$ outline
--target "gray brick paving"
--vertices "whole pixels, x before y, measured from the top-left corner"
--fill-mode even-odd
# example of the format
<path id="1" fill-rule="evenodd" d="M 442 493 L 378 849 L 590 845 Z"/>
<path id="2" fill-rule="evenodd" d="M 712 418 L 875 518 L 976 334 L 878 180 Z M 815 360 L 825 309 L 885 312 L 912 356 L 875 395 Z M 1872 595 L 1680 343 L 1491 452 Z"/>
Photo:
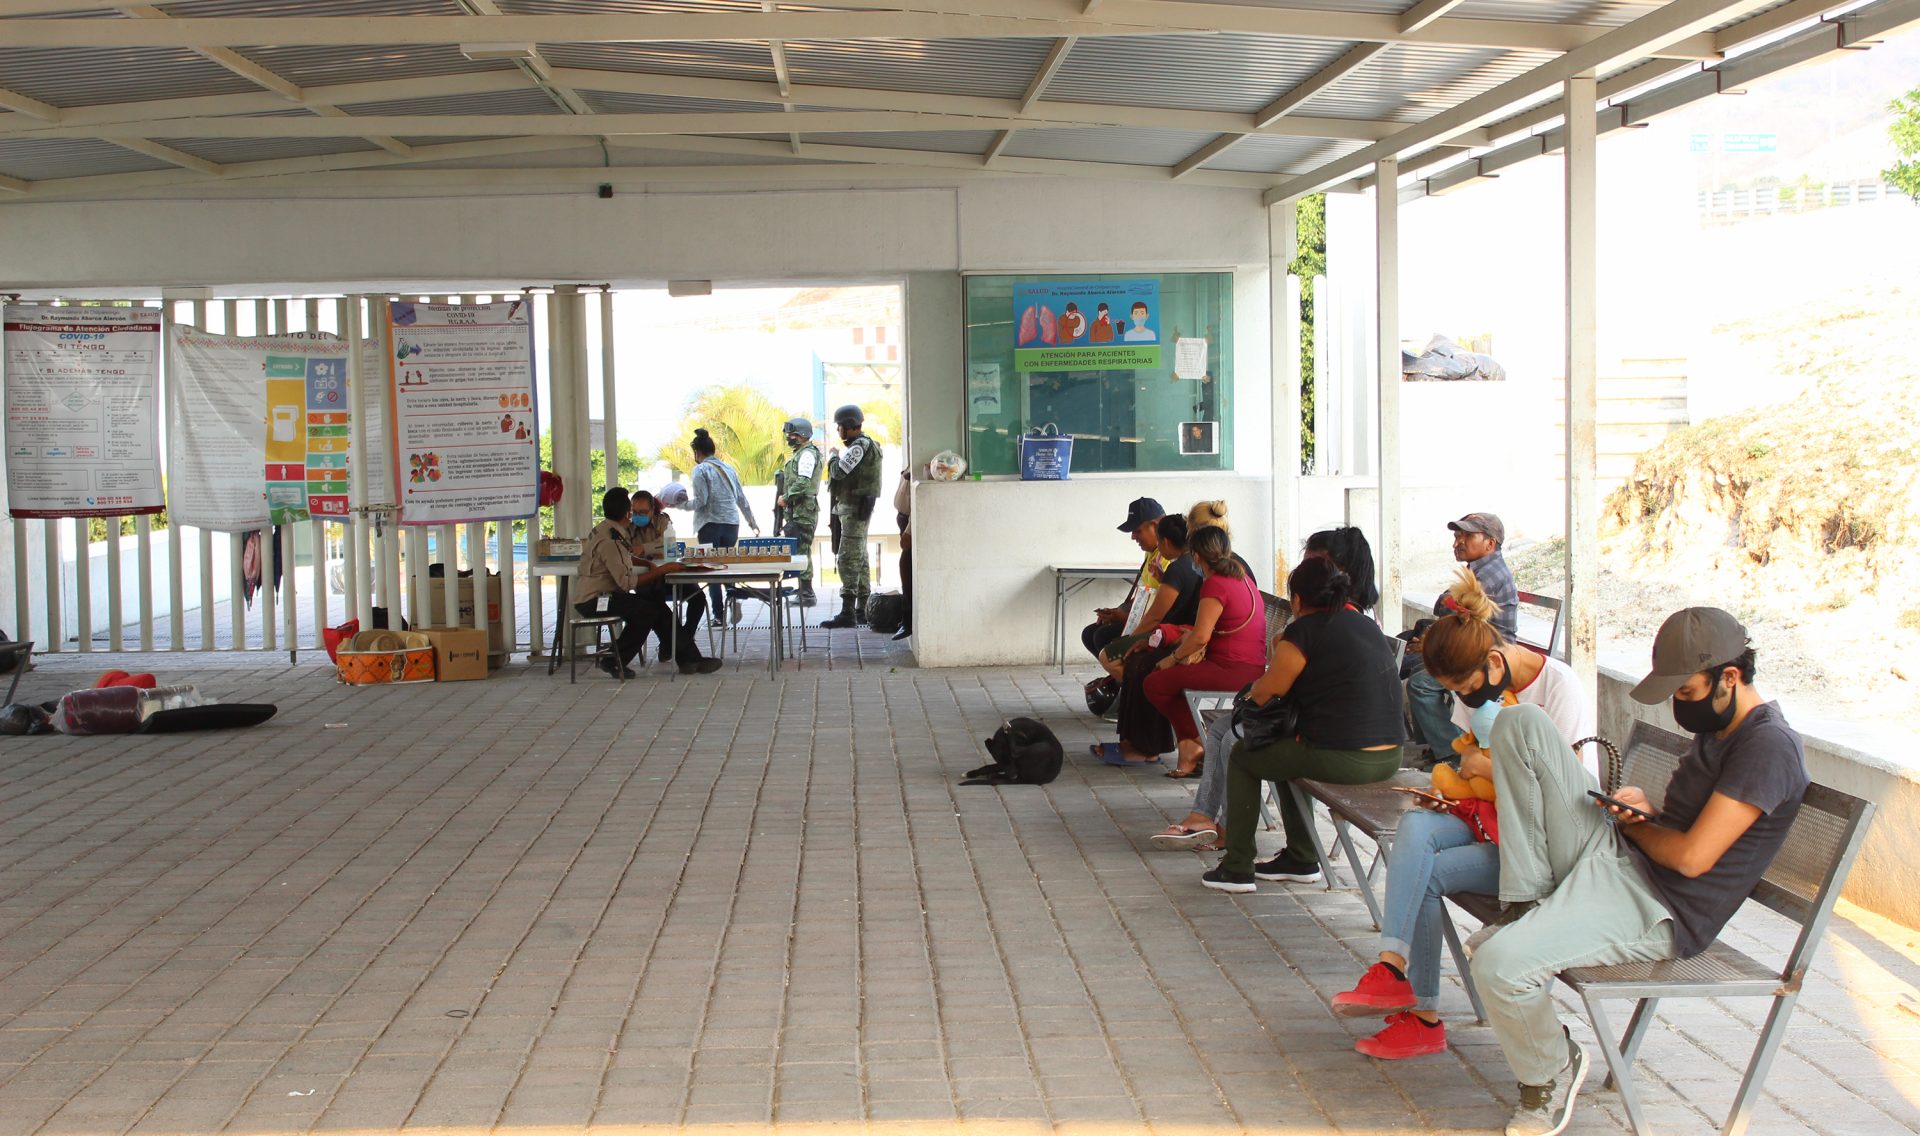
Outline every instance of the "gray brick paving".
<path id="1" fill-rule="evenodd" d="M 916 672 L 843 632 L 813 666 L 769 681 L 745 658 L 718 679 L 568 682 L 516 666 L 484 682 L 357 691 L 332 684 L 324 669 L 260 657 L 158 656 L 145 661 L 232 701 L 278 700 L 283 713 L 266 728 L 229 735 L 0 741 L 0 1133 L 447 1133 L 850 1126 L 877 1132 L 1478 1132 L 1498 1129 L 1512 1088 L 1497 1048 L 1449 981 L 1450 1053 L 1409 1063 L 1375 1064 L 1349 1049 L 1366 1024 L 1333 1019 L 1325 998 L 1351 983 L 1374 940 L 1356 893 L 1276 885 L 1233 899 L 1197 887 L 1201 858 L 1151 852 L 1144 838 L 1186 808 L 1188 786 L 1074 757 L 1093 735 L 1074 680 L 1035 670 Z M 1920 972 L 1913 932 L 1862 916 L 1838 922 L 1795 1020 L 1756 1133 L 1920 1133 Z M 1732 1096 L 1761 1006 L 1670 1003 L 1642 1053 L 1641 1084 L 1663 1132 L 1713 1132 Z M 1053 722 L 1071 757 L 1050 788 L 956 788 L 993 726 L 1020 712 Z M 83 684 L 104 659 L 50 658 L 22 684 L 31 698 Z M 1784 949 L 1785 925 L 1743 915 L 1728 934 L 1756 954 Z M 1617 1097 L 1593 1092 L 1571 1131 L 1622 1132 Z"/>

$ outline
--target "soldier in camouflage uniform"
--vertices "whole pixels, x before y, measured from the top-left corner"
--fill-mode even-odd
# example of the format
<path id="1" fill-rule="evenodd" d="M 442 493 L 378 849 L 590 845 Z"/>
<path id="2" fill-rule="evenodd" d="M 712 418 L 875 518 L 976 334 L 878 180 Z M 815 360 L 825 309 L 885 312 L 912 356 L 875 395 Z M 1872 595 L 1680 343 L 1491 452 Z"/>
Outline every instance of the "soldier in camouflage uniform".
<path id="1" fill-rule="evenodd" d="M 837 560 L 842 592 L 842 607 L 839 614 L 820 625 L 829 628 L 847 628 L 866 624 L 865 608 L 870 589 L 870 574 L 866 544 L 868 525 L 879 496 L 882 457 L 878 446 L 862 432 L 864 414 L 857 405 L 847 405 L 835 410 L 834 421 L 846 449 L 830 452 L 828 463 L 829 493 L 833 511 L 841 526 Z"/>
<path id="2" fill-rule="evenodd" d="M 818 447 L 812 443 L 813 425 L 807 418 L 795 417 L 783 424 L 783 435 L 793 454 L 780 472 L 778 480 L 782 493 L 775 503 L 784 513 L 784 523 L 779 534 L 795 539 L 798 553 L 806 558 L 806 565 L 795 596 L 802 607 L 813 607 L 816 601 L 811 553 L 819 518 L 819 493 L 825 462 Z"/>

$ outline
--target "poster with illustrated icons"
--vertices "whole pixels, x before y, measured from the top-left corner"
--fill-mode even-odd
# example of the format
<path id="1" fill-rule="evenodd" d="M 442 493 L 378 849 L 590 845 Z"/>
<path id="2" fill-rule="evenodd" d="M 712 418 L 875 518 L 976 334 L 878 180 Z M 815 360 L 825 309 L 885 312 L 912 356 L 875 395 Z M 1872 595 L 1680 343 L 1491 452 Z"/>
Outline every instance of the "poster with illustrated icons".
<path id="1" fill-rule="evenodd" d="M 393 426 L 390 452 L 401 525 L 429 525 L 524 517 L 536 512 L 539 469 L 539 424 L 535 382 L 531 304 L 522 299 L 483 304 L 435 304 L 398 301 L 388 304 L 386 365 Z"/>
<path id="2" fill-rule="evenodd" d="M 1158 280 L 1064 281 L 1014 284 L 1015 368 L 1022 372 L 1088 369 L 1158 369 L 1163 365 L 1160 326 L 1160 288 Z"/>
<path id="3" fill-rule="evenodd" d="M 336 338 L 312 336 L 231 337 L 176 325 L 170 329 L 167 395 L 169 470 L 176 486 L 193 490 L 177 494 L 170 511 L 174 522 L 218 531 L 241 532 L 315 518 L 344 520 L 350 513 L 350 412 L 347 400 L 347 343 Z"/>

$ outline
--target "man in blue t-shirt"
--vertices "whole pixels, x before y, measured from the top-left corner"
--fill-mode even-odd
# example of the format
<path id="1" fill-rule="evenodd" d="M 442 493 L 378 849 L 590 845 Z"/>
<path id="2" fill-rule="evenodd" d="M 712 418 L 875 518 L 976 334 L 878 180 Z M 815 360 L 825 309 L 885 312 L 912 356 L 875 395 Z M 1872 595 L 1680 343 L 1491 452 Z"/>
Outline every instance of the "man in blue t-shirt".
<path id="1" fill-rule="evenodd" d="M 1517 640 L 1517 585 L 1501 551 L 1505 536 L 1503 522 L 1496 514 L 1475 511 L 1447 524 L 1452 534 L 1453 558 L 1471 569 L 1496 610 L 1491 624 L 1510 642 Z M 1425 669 L 1417 638 L 1409 644 L 1403 668 L 1408 705 L 1413 723 L 1413 745 L 1425 744 L 1435 757 L 1451 757 L 1451 743 L 1462 731 L 1450 720 L 1450 695 Z M 1451 596 L 1442 592 L 1433 609 L 1435 617 L 1452 613 Z"/>
<path id="2" fill-rule="evenodd" d="M 1586 796 L 1597 785 L 1544 713 L 1531 705 L 1509 708 L 1494 721 L 1492 747 L 1499 816 L 1501 917 L 1470 939 L 1472 975 L 1485 1000 L 1488 1019 L 1518 1080 L 1520 1103 L 1506 1129 L 1508 1136 L 1551 1136 L 1564 1131 L 1589 1064 L 1586 1054 L 1558 1022 L 1550 991 L 1556 973 L 1579 967 L 1690 957 L 1706 949 L 1756 886 L 1786 839 L 1808 784 L 1801 740 L 1780 711 L 1754 688 L 1755 655 L 1742 624 L 1720 609 L 1700 607 L 1677 612 L 1665 621 L 1653 645 L 1652 670 L 1631 694 L 1649 706 L 1670 699 L 1675 722 L 1695 737 L 1657 803 L 1640 787 L 1621 787 L 1614 797 L 1655 816 L 1651 822 Z"/>

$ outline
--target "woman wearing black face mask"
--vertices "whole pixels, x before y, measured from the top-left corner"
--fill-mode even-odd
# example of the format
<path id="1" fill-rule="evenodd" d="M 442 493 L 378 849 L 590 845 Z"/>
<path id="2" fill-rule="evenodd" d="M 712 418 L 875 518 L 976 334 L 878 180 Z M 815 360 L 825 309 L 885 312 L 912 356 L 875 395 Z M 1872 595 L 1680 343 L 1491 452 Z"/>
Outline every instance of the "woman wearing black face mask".
<path id="1" fill-rule="evenodd" d="M 1452 814 L 1415 809 L 1404 814 L 1391 848 L 1378 961 L 1363 975 L 1354 989 L 1333 996 L 1332 1007 L 1339 1016 L 1385 1018 L 1385 1029 L 1354 1044 L 1357 1051 L 1381 1059 L 1403 1059 L 1439 1052 L 1446 1048 L 1445 1029 L 1437 1012 L 1444 896 L 1461 892 L 1499 894 L 1499 846 L 1478 841 L 1465 822 Z M 1437 621 L 1425 634 L 1423 646 L 1427 671 L 1456 697 L 1452 715 L 1465 743 L 1479 734 L 1478 744 L 1461 746 L 1460 772 L 1466 776 L 1493 777 L 1488 750 L 1491 720 L 1508 700 L 1541 706 L 1568 744 L 1595 734 L 1595 706 L 1568 665 L 1505 639 L 1490 621 L 1497 609 L 1472 572 L 1463 570 L 1449 594 L 1458 611 Z"/>

